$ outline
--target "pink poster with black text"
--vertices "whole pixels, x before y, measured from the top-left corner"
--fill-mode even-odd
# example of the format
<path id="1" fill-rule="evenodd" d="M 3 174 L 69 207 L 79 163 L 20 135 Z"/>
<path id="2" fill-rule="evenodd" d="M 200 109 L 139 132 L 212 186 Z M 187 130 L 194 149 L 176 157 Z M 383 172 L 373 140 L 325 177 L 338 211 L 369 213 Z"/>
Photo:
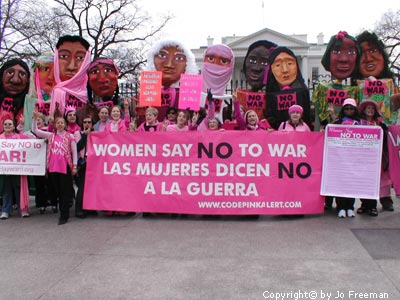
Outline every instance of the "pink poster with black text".
<path id="1" fill-rule="evenodd" d="M 318 214 L 323 212 L 323 200 L 320 193 L 322 162 L 323 134 L 319 132 L 304 132 L 228 131 L 222 132 L 209 131 L 205 132 L 147 132 L 91 133 L 89 138 L 86 180 L 85 184 L 84 209 L 123 211 L 198 214 Z"/>

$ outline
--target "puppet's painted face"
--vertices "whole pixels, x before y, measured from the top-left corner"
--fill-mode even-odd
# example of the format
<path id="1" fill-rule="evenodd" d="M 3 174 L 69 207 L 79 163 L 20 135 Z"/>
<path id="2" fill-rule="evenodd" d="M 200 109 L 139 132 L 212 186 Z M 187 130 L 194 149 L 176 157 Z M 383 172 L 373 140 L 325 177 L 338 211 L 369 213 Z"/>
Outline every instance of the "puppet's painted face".
<path id="1" fill-rule="evenodd" d="M 89 69 L 88 76 L 89 84 L 95 95 L 101 97 L 112 97 L 117 88 L 118 82 L 118 78 L 117 73 L 114 67 L 110 65 L 100 63 Z"/>
<path id="2" fill-rule="evenodd" d="M 256 47 L 250 51 L 246 59 L 245 63 L 246 69 L 245 76 L 248 83 L 252 88 L 253 91 L 258 91 L 262 89 L 263 85 L 263 81 L 265 73 L 266 67 L 268 64 L 269 51 L 267 47 L 261 45 L 261 46 Z"/>
<path id="3" fill-rule="evenodd" d="M 342 39 L 342 44 L 339 46 L 333 46 L 330 53 L 330 71 L 333 76 L 338 79 L 342 80 L 350 77 L 353 72 L 354 71 L 357 57 L 357 50 L 355 41 L 346 37 Z"/>
<path id="4" fill-rule="evenodd" d="M 361 50 L 360 67 L 360 72 L 362 76 L 366 78 L 372 76 L 378 78 L 383 71 L 385 66 L 384 65 L 384 58 L 382 54 L 377 47 L 367 42 L 362 42 L 360 45 Z"/>
<path id="5" fill-rule="evenodd" d="M 274 61 L 271 65 L 271 69 L 277 81 L 281 87 L 290 86 L 296 79 L 298 74 L 298 70 L 296 60 L 293 56 L 289 55 L 288 53 L 282 52 L 276 57 Z"/>
<path id="6" fill-rule="evenodd" d="M 186 68 L 187 58 L 183 51 L 176 46 L 170 47 L 165 47 L 160 50 L 159 53 L 154 56 L 154 63 L 156 70 L 162 72 L 162 84 L 164 87 L 168 87 L 175 83 L 179 81 L 181 74 L 185 72 Z"/>
<path id="7" fill-rule="evenodd" d="M 59 60 L 60 74 L 60 80 L 65 81 L 71 79 L 78 72 L 82 65 L 85 58 L 86 53 L 86 49 L 81 43 L 77 42 L 64 42 L 58 49 Z"/>
<path id="8" fill-rule="evenodd" d="M 4 71 L 2 79 L 3 88 L 6 95 L 11 97 L 16 96 L 24 92 L 27 87 L 28 81 L 28 73 L 21 65 L 17 64 L 6 69 Z"/>
<path id="9" fill-rule="evenodd" d="M 231 64 L 231 59 L 232 58 L 221 55 L 211 54 L 207 54 L 204 58 L 204 62 L 205 62 L 218 65 L 220 66 L 229 67 Z"/>
<path id="10" fill-rule="evenodd" d="M 47 94 L 51 94 L 53 88 L 55 84 L 54 73 L 54 63 L 50 63 L 39 67 L 39 74 L 40 88 Z"/>

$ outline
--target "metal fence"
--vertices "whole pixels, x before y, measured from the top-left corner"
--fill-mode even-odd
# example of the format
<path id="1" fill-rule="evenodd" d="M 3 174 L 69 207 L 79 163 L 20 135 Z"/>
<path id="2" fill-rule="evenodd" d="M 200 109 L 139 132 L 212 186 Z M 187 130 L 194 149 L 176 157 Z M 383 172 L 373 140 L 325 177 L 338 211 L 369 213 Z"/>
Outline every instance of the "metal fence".
<path id="1" fill-rule="evenodd" d="M 138 98 L 139 88 L 139 82 L 132 83 L 123 83 L 119 84 L 119 94 L 124 97 L 134 96 L 134 97 Z M 333 82 L 335 79 L 329 74 L 325 75 L 318 75 L 311 79 L 308 79 L 307 85 L 311 93 L 316 87 L 320 82 Z M 234 80 L 236 81 L 231 80 L 225 91 L 226 94 L 232 94 L 233 90 L 238 88 L 241 89 L 249 89 L 249 86 L 245 80 Z M 395 74 L 395 85 L 399 87 L 400 78 L 400 74 Z M 346 84 L 350 84 L 349 79 L 344 82 Z"/>

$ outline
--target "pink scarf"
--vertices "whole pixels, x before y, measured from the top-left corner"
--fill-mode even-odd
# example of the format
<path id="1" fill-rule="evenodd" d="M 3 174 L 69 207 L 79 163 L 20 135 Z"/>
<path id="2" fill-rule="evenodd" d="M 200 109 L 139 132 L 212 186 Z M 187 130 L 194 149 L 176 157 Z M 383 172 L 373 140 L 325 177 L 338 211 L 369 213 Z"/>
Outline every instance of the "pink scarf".
<path id="1" fill-rule="evenodd" d="M 73 95 L 81 101 L 86 104 L 88 99 L 87 90 L 87 81 L 88 79 L 87 72 L 90 62 L 90 51 L 88 50 L 86 54 L 85 58 L 78 72 L 70 79 L 65 81 L 61 81 L 60 79 L 59 58 L 58 51 L 56 48 L 54 58 L 54 73 L 56 84 L 52 91 L 50 109 L 50 114 L 53 114 L 56 108 L 56 104 L 58 104 L 59 109 L 62 114 L 64 114 L 65 105 L 66 99 L 67 94 Z"/>
<path id="2" fill-rule="evenodd" d="M 231 62 L 229 66 L 223 66 L 211 63 L 204 61 L 202 71 L 203 79 L 203 84 L 202 91 L 207 93 L 207 89 L 211 89 L 213 95 L 221 96 L 225 94 L 225 90 L 228 83 L 231 78 L 235 62 L 234 55 L 231 49 L 228 46 L 220 44 L 222 45 L 213 45 L 208 47 L 205 53 L 204 57 L 207 55 L 214 55 L 223 56 L 231 59 Z"/>

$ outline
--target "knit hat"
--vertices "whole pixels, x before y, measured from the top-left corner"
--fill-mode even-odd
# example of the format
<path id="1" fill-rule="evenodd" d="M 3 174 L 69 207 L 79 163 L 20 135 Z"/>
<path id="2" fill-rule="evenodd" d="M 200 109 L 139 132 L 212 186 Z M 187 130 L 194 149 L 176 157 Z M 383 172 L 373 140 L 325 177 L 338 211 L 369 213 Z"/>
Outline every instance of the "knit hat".
<path id="1" fill-rule="evenodd" d="M 302 114 L 304 110 L 303 109 L 300 105 L 294 105 L 290 106 L 288 111 L 289 113 L 289 115 L 295 112 L 297 112 L 301 114 Z"/>
<path id="2" fill-rule="evenodd" d="M 380 115 L 381 115 L 381 113 L 377 103 L 375 101 L 371 100 L 366 100 L 362 102 L 361 102 L 359 106 L 359 112 L 362 113 L 368 105 L 373 105 L 376 112 Z"/>
<path id="3" fill-rule="evenodd" d="M 343 103 L 343 107 L 347 105 L 350 105 L 356 108 L 357 108 L 357 104 L 355 100 L 351 98 L 346 98 L 348 99 L 345 99 Z"/>

